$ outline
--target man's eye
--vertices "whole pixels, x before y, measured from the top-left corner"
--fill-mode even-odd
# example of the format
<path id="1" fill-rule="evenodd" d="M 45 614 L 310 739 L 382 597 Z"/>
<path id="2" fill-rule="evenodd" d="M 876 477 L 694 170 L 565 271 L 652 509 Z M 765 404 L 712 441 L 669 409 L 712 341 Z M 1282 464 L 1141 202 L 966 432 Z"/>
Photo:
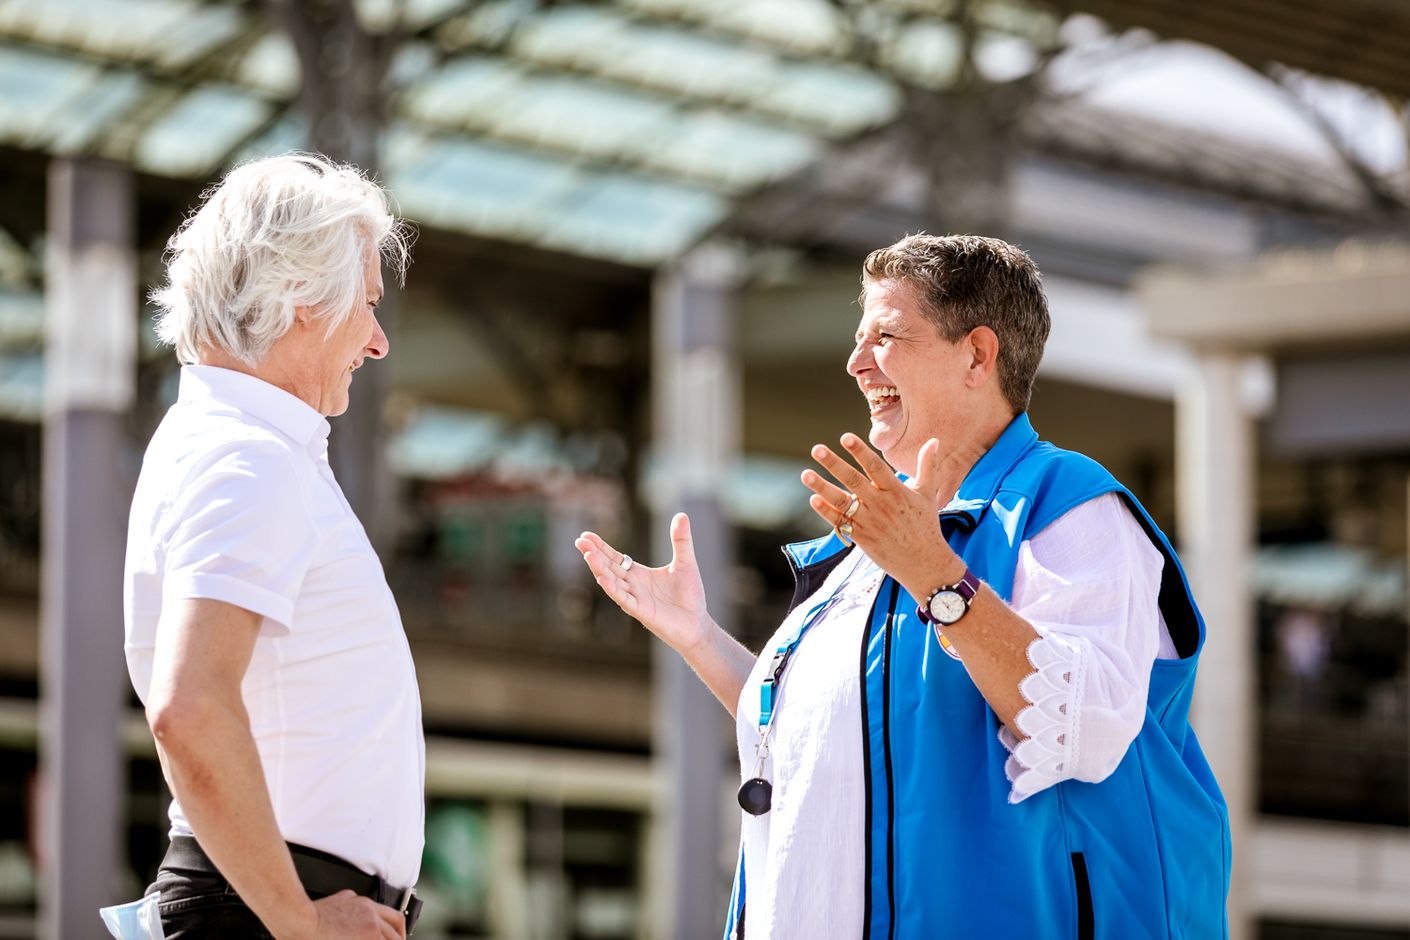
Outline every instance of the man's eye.
<path id="1" fill-rule="evenodd" d="M 883 332 L 878 334 L 877 339 L 877 345 L 883 345 L 892 338 L 892 335 L 888 333 Z"/>

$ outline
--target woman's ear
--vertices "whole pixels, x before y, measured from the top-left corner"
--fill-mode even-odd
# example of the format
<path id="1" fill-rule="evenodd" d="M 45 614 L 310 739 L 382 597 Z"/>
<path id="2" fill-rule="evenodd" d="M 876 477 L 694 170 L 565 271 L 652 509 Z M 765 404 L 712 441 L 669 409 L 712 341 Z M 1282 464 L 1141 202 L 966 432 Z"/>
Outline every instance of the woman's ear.
<path id="1" fill-rule="evenodd" d="M 985 384 L 996 371 L 999 348 L 999 341 L 994 331 L 986 326 L 979 326 L 970 332 L 966 338 L 971 360 L 965 383 L 970 387 L 977 388 Z"/>

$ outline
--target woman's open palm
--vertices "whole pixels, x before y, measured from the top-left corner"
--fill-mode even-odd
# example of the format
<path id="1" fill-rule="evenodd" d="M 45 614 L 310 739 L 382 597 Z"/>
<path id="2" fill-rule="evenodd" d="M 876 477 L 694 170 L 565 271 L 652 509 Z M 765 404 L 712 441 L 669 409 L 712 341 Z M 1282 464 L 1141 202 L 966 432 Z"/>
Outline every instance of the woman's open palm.
<path id="1" fill-rule="evenodd" d="M 671 521 L 672 560 L 667 566 L 653 568 L 633 561 L 629 568 L 623 568 L 624 555 L 593 532 L 584 532 L 575 542 L 600 587 L 624 611 L 677 651 L 687 650 L 699 643 L 710 626 L 703 586 L 694 554 L 688 517 L 678 512 Z"/>

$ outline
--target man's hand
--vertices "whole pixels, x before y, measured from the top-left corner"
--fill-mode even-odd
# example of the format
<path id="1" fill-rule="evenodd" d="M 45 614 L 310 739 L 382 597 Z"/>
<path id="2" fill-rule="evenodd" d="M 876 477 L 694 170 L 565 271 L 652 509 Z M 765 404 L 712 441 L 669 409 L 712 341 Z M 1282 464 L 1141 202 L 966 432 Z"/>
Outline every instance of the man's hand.
<path id="1" fill-rule="evenodd" d="M 376 903 L 348 889 L 313 903 L 318 915 L 317 924 L 306 940 L 406 940 L 405 917 L 393 908 Z"/>

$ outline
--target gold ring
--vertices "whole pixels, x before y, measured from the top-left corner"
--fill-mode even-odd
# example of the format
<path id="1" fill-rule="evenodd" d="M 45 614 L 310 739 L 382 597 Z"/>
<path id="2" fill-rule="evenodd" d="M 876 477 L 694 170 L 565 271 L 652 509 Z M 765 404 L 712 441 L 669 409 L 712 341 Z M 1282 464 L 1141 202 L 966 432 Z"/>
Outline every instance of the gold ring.
<path id="1" fill-rule="evenodd" d="M 838 538 L 845 544 L 849 546 L 854 545 L 853 532 L 853 526 L 850 520 L 843 520 L 834 526 L 834 531 Z"/>
<path id="2" fill-rule="evenodd" d="M 850 520 L 860 507 L 860 498 L 853 493 L 848 505 L 842 515 L 844 519 Z"/>
<path id="3" fill-rule="evenodd" d="M 630 555 L 624 554 L 619 564 L 622 571 L 626 572 L 630 570 L 634 562 Z"/>

